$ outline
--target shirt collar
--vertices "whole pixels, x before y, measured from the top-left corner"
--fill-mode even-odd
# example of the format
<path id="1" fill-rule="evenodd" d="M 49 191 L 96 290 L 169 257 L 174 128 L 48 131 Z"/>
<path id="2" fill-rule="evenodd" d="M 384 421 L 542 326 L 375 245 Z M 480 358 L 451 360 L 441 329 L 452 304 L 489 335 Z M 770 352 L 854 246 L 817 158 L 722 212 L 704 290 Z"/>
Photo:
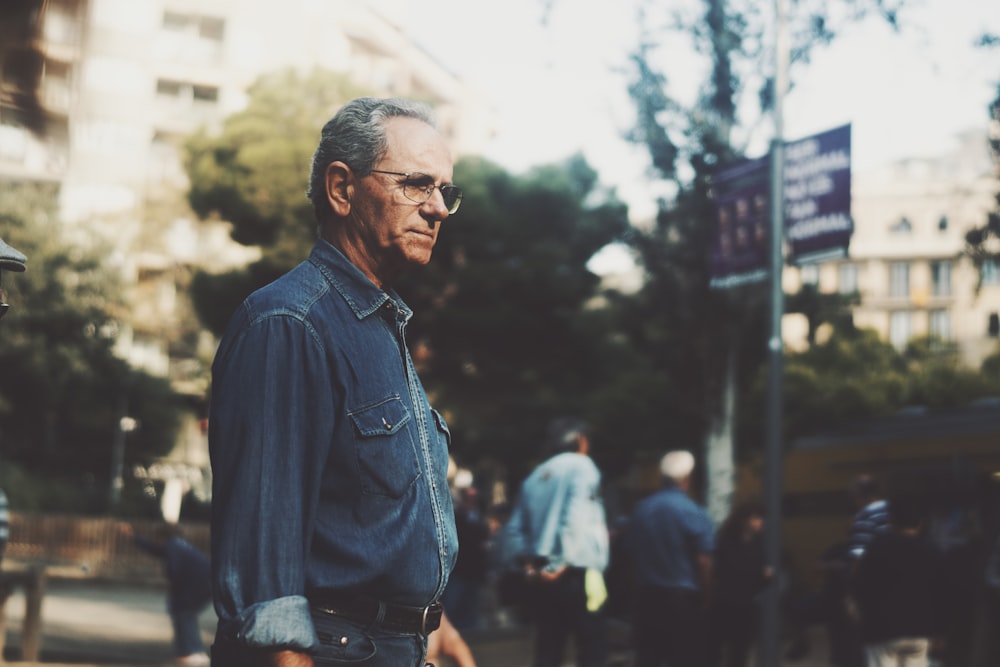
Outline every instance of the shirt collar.
<path id="1" fill-rule="evenodd" d="M 317 239 L 308 260 L 318 268 L 345 301 L 360 321 L 377 312 L 388 303 L 392 304 L 409 320 L 413 313 L 398 294 L 392 289 L 385 291 L 375 285 L 358 267 L 351 263 L 341 251 L 324 239 Z"/>

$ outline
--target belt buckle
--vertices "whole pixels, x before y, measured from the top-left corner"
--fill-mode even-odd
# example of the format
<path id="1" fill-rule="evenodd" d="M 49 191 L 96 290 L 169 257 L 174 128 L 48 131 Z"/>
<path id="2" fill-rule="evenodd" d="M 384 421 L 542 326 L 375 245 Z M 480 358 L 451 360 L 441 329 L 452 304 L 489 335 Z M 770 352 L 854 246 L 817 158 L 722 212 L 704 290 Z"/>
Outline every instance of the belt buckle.
<path id="1" fill-rule="evenodd" d="M 420 629 L 420 635 L 427 636 L 429 635 L 428 624 L 429 617 L 432 612 L 438 613 L 441 608 L 440 602 L 436 602 L 423 608 L 422 613 Z M 438 618 L 440 624 L 440 615 Z"/>

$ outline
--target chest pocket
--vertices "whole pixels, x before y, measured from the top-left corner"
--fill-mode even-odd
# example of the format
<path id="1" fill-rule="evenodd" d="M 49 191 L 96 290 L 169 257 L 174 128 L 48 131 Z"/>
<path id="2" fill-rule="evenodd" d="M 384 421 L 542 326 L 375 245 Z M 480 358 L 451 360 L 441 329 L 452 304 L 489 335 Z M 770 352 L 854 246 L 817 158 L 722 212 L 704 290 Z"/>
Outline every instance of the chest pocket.
<path id="1" fill-rule="evenodd" d="M 349 413 L 356 431 L 356 453 L 362 491 L 367 494 L 400 498 L 420 475 L 415 444 L 412 439 L 410 424 L 412 417 L 400 398 L 394 396 L 365 407 L 354 410 Z"/>

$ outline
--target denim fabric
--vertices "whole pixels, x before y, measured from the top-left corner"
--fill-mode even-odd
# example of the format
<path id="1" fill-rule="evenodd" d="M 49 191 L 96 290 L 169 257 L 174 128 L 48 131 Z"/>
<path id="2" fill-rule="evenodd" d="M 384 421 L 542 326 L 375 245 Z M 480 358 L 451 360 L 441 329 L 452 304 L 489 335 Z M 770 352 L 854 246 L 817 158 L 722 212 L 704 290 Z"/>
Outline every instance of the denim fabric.
<path id="1" fill-rule="evenodd" d="M 168 585 L 167 603 L 169 612 L 202 611 L 211 601 L 211 576 L 209 559 L 193 545 L 179 536 L 172 536 L 164 542 L 160 542 L 135 535 L 133 539 L 136 545 L 148 553 L 162 560 Z"/>
<path id="2" fill-rule="evenodd" d="M 502 550 L 513 556 L 527 554 L 547 556 L 552 570 L 565 565 L 605 571 L 609 557 L 609 540 L 604 508 L 600 493 L 600 473 L 591 459 L 583 454 L 567 452 L 552 457 L 539 465 L 523 483 L 518 501 L 504 530 L 505 539 L 511 540 Z"/>
<path id="3" fill-rule="evenodd" d="M 343 618 L 316 612 L 312 619 L 319 640 L 311 655 L 315 667 L 345 665 L 360 667 L 424 667 L 427 645 L 426 638 L 420 635 L 391 632 L 382 628 L 363 625 Z M 225 640 L 214 643 L 211 650 L 212 667 L 264 667 L 272 664 L 267 653 Z"/>
<path id="4" fill-rule="evenodd" d="M 681 589 L 698 590 L 700 586 L 694 555 L 712 553 L 714 549 L 714 526 L 706 511 L 675 486 L 670 486 L 644 499 L 636 506 L 626 533 L 626 547 L 632 559 L 637 583 L 641 586 L 653 586 L 663 589 Z"/>
<path id="5" fill-rule="evenodd" d="M 405 344 L 405 327 L 412 313 L 395 292 L 380 290 L 331 245 L 320 239 L 307 260 L 281 278 L 251 295 L 233 315 L 214 362 L 209 438 L 213 473 L 212 544 L 213 585 L 220 637 L 249 646 L 312 650 L 320 645 L 309 616 L 308 599 L 332 591 L 360 592 L 388 602 L 422 607 L 436 600 L 444 589 L 458 549 L 447 479 L 449 433 L 443 418 L 430 407 Z"/>
<path id="6" fill-rule="evenodd" d="M 206 652 L 202 641 L 199 620 L 199 615 L 197 611 L 187 610 L 183 611 L 175 611 L 170 613 L 173 629 L 173 640 L 174 654 L 177 658 Z"/>

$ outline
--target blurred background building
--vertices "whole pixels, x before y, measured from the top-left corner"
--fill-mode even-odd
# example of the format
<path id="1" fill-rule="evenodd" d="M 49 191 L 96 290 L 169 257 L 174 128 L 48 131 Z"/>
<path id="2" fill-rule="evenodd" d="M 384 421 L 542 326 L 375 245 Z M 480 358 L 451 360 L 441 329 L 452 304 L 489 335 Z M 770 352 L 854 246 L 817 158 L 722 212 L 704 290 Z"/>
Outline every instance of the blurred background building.
<path id="1" fill-rule="evenodd" d="M 387 13 L 394 3 L 334 0 L 44 0 L 36 24 L 36 51 L 42 54 L 39 91 L 46 131 L 35 135 L 0 107 L 0 182 L 43 180 L 59 184 L 59 210 L 67 238 L 80 243 L 105 243 L 110 250 L 106 262 L 124 275 L 131 311 L 122 319 L 116 349 L 134 366 L 170 379 L 175 389 L 191 397 L 192 409 L 173 457 L 183 464 L 139 472 L 143 475 L 185 479 L 188 470 L 208 468 L 205 428 L 198 405 L 208 390 L 208 366 L 216 341 L 205 332 L 190 333 L 194 318 L 186 293 L 187 282 L 195 268 L 207 267 L 216 272 L 245 264 L 258 256 L 254 249 L 232 242 L 226 222 L 197 220 L 186 203 L 187 177 L 182 162 L 182 141 L 198 128 L 219 129 L 225 117 L 246 107 L 248 88 L 260 75 L 289 67 L 304 71 L 319 68 L 345 74 L 355 83 L 380 94 L 412 97 L 432 103 L 456 154 L 477 153 L 492 134 L 494 119 L 484 97 L 423 51 Z M 0 95 L 8 105 L 13 95 Z"/>

